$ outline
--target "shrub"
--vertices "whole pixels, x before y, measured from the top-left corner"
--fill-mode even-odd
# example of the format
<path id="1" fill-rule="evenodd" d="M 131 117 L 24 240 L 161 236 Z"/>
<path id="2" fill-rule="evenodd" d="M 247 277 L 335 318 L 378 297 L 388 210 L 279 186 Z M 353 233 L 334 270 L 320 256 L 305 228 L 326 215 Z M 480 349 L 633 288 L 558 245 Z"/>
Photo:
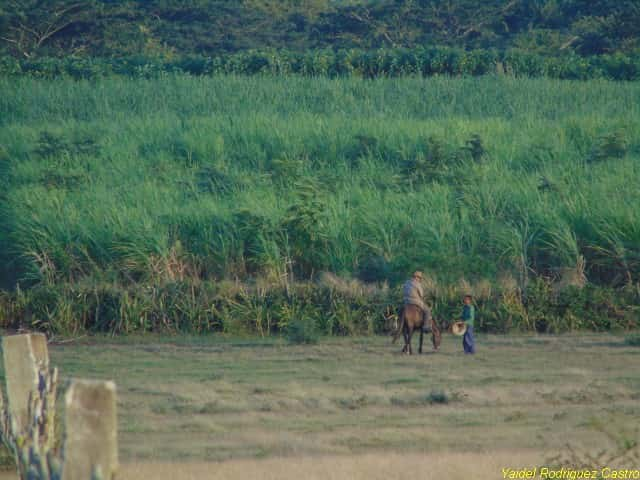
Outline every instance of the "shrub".
<path id="1" fill-rule="evenodd" d="M 631 346 L 640 347 L 640 333 L 634 333 L 636 334 L 631 334 L 626 336 L 625 338 L 625 342 L 626 344 Z"/>
<path id="2" fill-rule="evenodd" d="M 287 326 L 287 339 L 290 343 L 297 344 L 314 344 L 318 342 L 320 335 L 314 319 L 305 315 L 291 319 Z"/>
<path id="3" fill-rule="evenodd" d="M 76 79 L 87 79 L 113 75 L 152 78 L 172 73 L 185 73 L 191 75 L 236 74 L 244 75 L 285 74 L 299 74 L 307 76 L 357 76 L 366 78 L 407 76 L 419 74 L 425 76 L 448 75 L 478 76 L 497 72 L 523 77 L 547 77 L 565 79 L 607 78 L 614 80 L 637 80 L 640 76 L 640 62 L 631 54 L 618 53 L 611 55 L 580 56 L 576 55 L 548 56 L 514 49 L 500 52 L 492 50 L 465 51 L 447 47 L 376 49 L 329 50 L 319 49 L 303 52 L 293 52 L 285 50 L 253 50 L 222 54 L 215 57 L 188 55 L 173 59 L 140 56 L 108 58 L 23 58 L 0 57 L 0 76 L 16 76 L 25 75 L 40 78 L 66 76 Z"/>
<path id="4" fill-rule="evenodd" d="M 441 390 L 437 390 L 429 393 L 428 398 L 429 403 L 434 404 L 445 404 L 449 403 L 450 399 L 448 394 L 445 392 Z"/>
<path id="5" fill-rule="evenodd" d="M 407 407 L 412 407 L 439 404 L 443 405 L 462 400 L 460 393 L 456 392 L 448 393 L 443 390 L 434 390 L 426 394 L 424 394 L 405 396 L 395 396 L 391 397 L 390 401 L 392 405 Z"/>
<path id="6" fill-rule="evenodd" d="M 604 135 L 598 139 L 597 143 L 593 148 L 590 155 L 587 160 L 592 163 L 603 161 L 609 159 L 618 159 L 625 156 L 629 147 L 629 143 L 624 132 L 619 130 L 614 132 Z"/>

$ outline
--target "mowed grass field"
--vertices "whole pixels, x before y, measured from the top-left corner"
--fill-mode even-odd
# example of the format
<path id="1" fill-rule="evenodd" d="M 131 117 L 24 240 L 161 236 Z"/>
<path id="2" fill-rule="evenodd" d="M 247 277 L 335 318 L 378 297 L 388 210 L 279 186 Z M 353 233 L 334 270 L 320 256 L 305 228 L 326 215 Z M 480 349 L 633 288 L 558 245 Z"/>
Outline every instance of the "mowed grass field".
<path id="1" fill-rule="evenodd" d="M 640 348 L 627 345 L 622 336 L 603 334 L 554 336 L 479 336 L 479 353 L 474 357 L 463 356 L 458 338 L 446 335 L 440 352 L 405 357 L 387 337 L 325 339 L 313 346 L 292 346 L 279 339 L 232 339 L 219 336 L 88 338 L 49 347 L 53 364 L 59 366 L 62 378 L 79 377 L 115 380 L 119 395 L 119 436 L 124 478 L 398 478 L 410 475 L 425 478 L 502 478 L 501 468 L 542 464 L 569 444 L 580 450 L 609 448 L 609 434 L 619 438 L 635 438 L 633 429 L 640 414 Z"/>

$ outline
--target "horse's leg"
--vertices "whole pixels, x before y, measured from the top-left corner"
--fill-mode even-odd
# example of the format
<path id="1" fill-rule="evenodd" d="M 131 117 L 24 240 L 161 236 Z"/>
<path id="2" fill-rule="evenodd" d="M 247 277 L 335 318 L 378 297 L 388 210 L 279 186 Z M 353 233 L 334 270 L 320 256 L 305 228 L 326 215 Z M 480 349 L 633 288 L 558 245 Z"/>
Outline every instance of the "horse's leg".
<path id="1" fill-rule="evenodd" d="M 407 352 L 407 335 L 406 314 L 406 310 L 403 306 L 398 309 L 398 315 L 400 323 L 400 328 L 399 326 L 398 334 L 402 332 L 404 343 L 402 350 L 402 354 Z"/>
<path id="2" fill-rule="evenodd" d="M 402 353 L 407 353 L 408 338 L 406 320 L 402 323 L 402 331 L 404 343 L 403 350 L 402 348 Z"/>
<path id="3" fill-rule="evenodd" d="M 408 327 L 408 347 L 409 355 L 412 355 L 412 344 L 411 346 L 413 331 L 413 327 Z"/>
<path id="4" fill-rule="evenodd" d="M 419 346 L 419 354 L 422 354 L 423 352 L 423 340 L 424 332 L 422 328 L 420 329 Z"/>

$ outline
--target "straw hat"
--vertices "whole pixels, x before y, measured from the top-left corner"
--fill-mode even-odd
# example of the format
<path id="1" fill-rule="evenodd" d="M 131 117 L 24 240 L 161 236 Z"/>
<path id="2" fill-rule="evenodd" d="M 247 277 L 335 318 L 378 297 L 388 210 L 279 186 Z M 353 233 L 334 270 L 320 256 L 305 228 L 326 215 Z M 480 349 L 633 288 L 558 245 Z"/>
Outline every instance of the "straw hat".
<path id="1" fill-rule="evenodd" d="M 466 322 L 461 321 L 457 321 L 452 324 L 451 328 L 451 332 L 455 335 L 457 336 L 461 336 L 465 334 L 467 329 L 467 325 Z"/>

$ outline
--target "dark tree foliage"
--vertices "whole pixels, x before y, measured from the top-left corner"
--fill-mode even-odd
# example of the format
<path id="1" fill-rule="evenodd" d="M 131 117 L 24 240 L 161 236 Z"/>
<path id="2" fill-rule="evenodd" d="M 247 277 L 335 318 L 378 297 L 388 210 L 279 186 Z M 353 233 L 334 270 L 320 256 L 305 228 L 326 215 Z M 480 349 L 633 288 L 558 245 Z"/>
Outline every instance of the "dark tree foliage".
<path id="1" fill-rule="evenodd" d="M 436 45 L 468 49 L 532 49 L 541 54 L 577 53 L 583 55 L 621 52 L 636 53 L 640 47 L 640 2 L 636 0 L 378 0 L 374 1 L 298 0 L 132 0 L 126 1 L 104 0 L 6 0 L 0 4 L 0 53 L 23 57 L 81 55 L 91 56 L 138 55 L 167 57 L 190 54 L 213 55 L 253 49 L 273 48 L 300 51 L 312 48 L 394 48 Z"/>
<path id="2" fill-rule="evenodd" d="M 0 39 L 3 49 L 15 55 L 29 57 L 47 50 L 50 46 L 55 45 L 59 48 L 73 49 L 76 37 L 83 29 L 77 27 L 95 13 L 98 5 L 90 1 L 30 0 L 5 0 L 0 6 Z M 59 43 L 63 38 L 66 43 Z"/>

